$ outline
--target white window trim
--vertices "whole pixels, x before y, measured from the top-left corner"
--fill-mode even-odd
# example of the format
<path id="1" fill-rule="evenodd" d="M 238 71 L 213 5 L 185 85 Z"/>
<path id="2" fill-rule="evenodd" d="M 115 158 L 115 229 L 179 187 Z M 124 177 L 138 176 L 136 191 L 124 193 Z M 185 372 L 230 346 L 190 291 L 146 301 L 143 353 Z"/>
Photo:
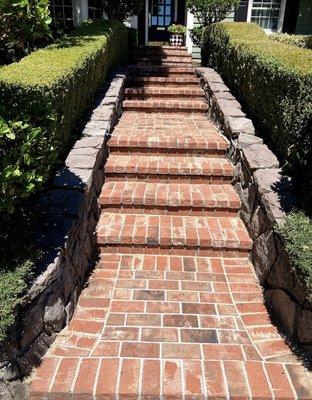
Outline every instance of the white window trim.
<path id="1" fill-rule="evenodd" d="M 282 31 L 285 13 L 286 4 L 286 0 L 282 0 L 281 3 L 281 5 L 279 17 L 277 30 L 264 29 L 268 33 L 273 33 L 280 32 Z M 253 0 L 249 0 L 248 4 L 247 21 L 247 22 L 251 22 L 252 6 L 252 4 Z"/>

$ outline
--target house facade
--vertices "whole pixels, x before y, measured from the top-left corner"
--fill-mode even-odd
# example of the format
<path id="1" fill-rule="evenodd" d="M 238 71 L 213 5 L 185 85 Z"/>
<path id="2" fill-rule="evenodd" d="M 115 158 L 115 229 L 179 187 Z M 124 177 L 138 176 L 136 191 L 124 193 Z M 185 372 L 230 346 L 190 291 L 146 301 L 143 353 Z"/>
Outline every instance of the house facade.
<path id="1" fill-rule="evenodd" d="M 227 17 L 228 20 L 239 21 L 253 22 L 258 24 L 269 33 L 276 32 L 283 32 L 301 34 L 312 34 L 312 0 L 241 0 L 240 5 L 236 11 Z M 138 29 L 139 43 L 147 45 L 167 42 L 169 38 L 169 34 L 167 30 L 168 26 L 174 23 L 182 24 L 187 26 L 188 30 L 199 24 L 194 17 L 187 9 L 186 4 L 186 0 L 145 0 L 143 10 L 140 15 L 132 17 L 129 23 L 131 26 Z M 59 25 L 64 26 L 79 25 L 83 20 L 90 19 L 106 18 L 103 12 L 98 6 L 99 2 L 96 0 L 51 0 L 51 11 L 54 21 Z M 192 53 L 195 58 L 199 56 L 199 49 L 194 46 L 188 33 L 187 32 L 186 44 L 190 53 Z"/>

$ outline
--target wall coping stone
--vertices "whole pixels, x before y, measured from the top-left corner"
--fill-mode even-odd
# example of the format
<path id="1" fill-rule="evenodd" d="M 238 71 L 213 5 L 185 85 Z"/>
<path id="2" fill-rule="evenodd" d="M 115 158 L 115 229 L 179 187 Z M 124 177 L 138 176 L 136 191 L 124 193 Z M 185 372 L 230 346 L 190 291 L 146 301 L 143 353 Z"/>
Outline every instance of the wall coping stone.
<path id="1" fill-rule="evenodd" d="M 263 286 L 265 301 L 286 334 L 299 344 L 301 349 L 309 355 L 312 355 L 312 309 L 305 290 L 297 276 L 293 270 L 276 227 L 284 223 L 286 214 L 296 206 L 297 201 L 290 178 L 283 174 L 277 158 L 271 150 L 263 143 L 263 139 L 255 135 L 255 129 L 251 120 L 242 115 L 241 109 L 217 72 L 210 68 L 196 68 L 196 74 L 200 79 L 205 95 L 208 106 L 207 116 L 214 122 L 222 133 L 229 139 L 230 147 L 228 153 L 234 165 L 234 185 L 241 199 L 242 205 L 240 215 L 253 239 L 251 259 L 260 282 Z"/>

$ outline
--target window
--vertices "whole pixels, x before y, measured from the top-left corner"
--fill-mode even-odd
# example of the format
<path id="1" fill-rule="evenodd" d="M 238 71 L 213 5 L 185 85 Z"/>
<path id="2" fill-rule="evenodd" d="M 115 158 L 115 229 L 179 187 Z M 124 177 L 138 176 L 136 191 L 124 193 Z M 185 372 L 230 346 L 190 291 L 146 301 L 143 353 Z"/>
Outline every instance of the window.
<path id="1" fill-rule="evenodd" d="M 73 25 L 73 15 L 72 0 L 51 0 L 50 7 L 53 24 L 56 27 L 61 27 L 63 28 L 68 27 L 72 27 Z"/>
<path id="2" fill-rule="evenodd" d="M 253 0 L 252 3 L 251 18 L 251 22 L 257 23 L 259 25 L 264 29 L 271 30 L 277 30 L 278 26 L 279 17 L 281 9 L 281 0 Z"/>
<path id="3" fill-rule="evenodd" d="M 89 0 L 88 3 L 88 18 L 91 19 L 103 19 L 104 15 L 103 14 L 103 10 L 99 5 L 100 2 L 97 0 Z"/>

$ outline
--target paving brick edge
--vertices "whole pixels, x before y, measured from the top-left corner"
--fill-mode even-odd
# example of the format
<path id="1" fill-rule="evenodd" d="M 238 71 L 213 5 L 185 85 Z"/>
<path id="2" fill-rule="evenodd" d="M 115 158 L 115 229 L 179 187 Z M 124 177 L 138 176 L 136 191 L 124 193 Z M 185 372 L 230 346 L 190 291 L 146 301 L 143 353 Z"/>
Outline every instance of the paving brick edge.
<path id="1" fill-rule="evenodd" d="M 296 197 L 293 191 L 291 179 L 283 174 L 276 156 L 263 142 L 261 138 L 255 135 L 255 129 L 251 119 L 247 118 L 240 104 L 227 87 L 220 76 L 214 69 L 198 67 L 196 73 L 205 92 L 205 97 L 209 107 L 208 116 L 230 141 L 229 156 L 235 167 L 233 184 L 240 197 L 242 204 L 240 216 L 244 222 L 253 241 L 251 257 L 256 273 L 263 288 L 265 300 L 272 314 L 292 340 L 299 344 L 303 351 L 312 352 L 312 308 L 310 303 L 307 299 L 307 294 L 292 270 L 287 253 L 275 228 L 283 222 L 287 213 L 296 205 Z"/>
<path id="2" fill-rule="evenodd" d="M 80 139 L 76 141 L 63 166 L 57 173 L 50 188 L 39 200 L 38 207 L 42 227 L 38 233 L 38 245 L 44 254 L 38 267 L 41 272 L 33 282 L 18 313 L 17 321 L 8 339 L 0 345 L 0 396 L 2 400 L 27 398 L 27 388 L 23 378 L 28 376 L 34 367 L 38 365 L 58 333 L 69 323 L 75 309 L 79 295 L 83 288 L 95 258 L 95 228 L 100 215 L 100 208 L 98 200 L 104 181 L 104 167 L 108 154 L 107 142 L 122 113 L 122 103 L 124 95 L 124 86 L 128 73 L 128 68 L 119 68 L 110 73 L 109 82 L 103 89 L 103 94 L 99 96 L 84 128 Z"/>

